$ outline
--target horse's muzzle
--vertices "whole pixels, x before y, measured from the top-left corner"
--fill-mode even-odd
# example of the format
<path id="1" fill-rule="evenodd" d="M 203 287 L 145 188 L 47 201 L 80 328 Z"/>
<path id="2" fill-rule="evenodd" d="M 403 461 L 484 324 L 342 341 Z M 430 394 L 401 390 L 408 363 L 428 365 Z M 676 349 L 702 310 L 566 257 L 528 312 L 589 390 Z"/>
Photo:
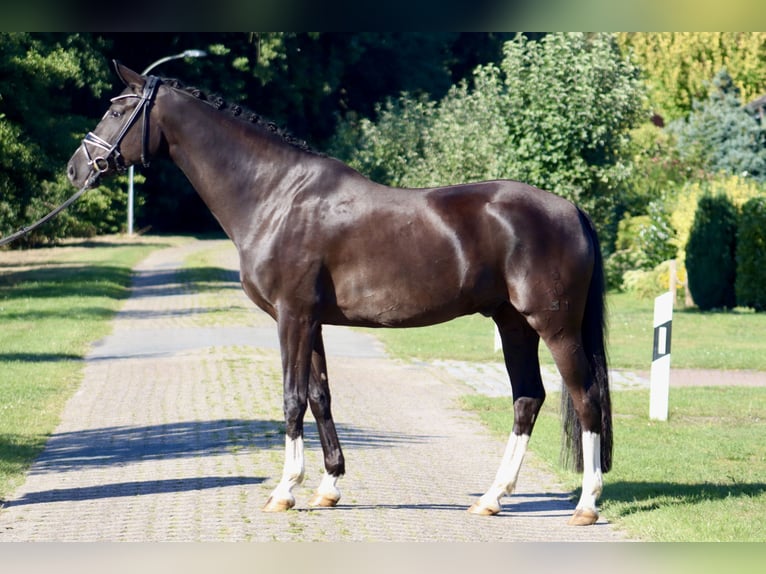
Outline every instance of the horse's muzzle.
<path id="1" fill-rule="evenodd" d="M 99 171 L 91 169 L 83 162 L 78 162 L 77 154 L 70 159 L 67 165 L 67 176 L 70 182 L 74 187 L 90 189 L 97 186 L 101 174 Z"/>

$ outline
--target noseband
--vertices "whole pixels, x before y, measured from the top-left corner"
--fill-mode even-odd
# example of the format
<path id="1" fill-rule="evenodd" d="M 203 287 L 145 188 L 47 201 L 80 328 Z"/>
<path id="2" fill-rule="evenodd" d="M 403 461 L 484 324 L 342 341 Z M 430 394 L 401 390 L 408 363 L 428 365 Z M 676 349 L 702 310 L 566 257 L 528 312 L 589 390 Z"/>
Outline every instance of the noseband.
<path id="1" fill-rule="evenodd" d="M 112 159 L 115 168 L 119 171 L 125 170 L 126 166 L 119 151 L 119 147 L 126 134 L 142 112 L 143 114 L 141 162 L 144 167 L 149 167 L 148 151 L 149 139 L 149 113 L 161 81 L 156 76 L 147 76 L 142 95 L 132 94 L 127 94 L 115 97 L 110 101 L 115 101 L 128 98 L 139 98 L 140 100 L 125 123 L 121 128 L 112 144 L 90 131 L 84 138 L 81 145 L 87 158 L 88 164 L 94 174 L 100 174 L 106 172 L 109 168 L 109 163 Z M 88 147 L 88 143 L 106 152 L 93 158 Z"/>

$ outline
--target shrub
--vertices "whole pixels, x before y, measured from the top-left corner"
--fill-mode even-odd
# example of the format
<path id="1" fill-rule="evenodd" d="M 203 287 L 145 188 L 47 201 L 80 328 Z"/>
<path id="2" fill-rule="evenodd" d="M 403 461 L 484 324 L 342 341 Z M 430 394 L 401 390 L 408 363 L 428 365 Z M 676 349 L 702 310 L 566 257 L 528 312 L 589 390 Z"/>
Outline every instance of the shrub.
<path id="1" fill-rule="evenodd" d="M 645 258 L 637 249 L 622 249 L 611 254 L 605 261 L 605 277 L 608 289 L 621 291 L 626 289 L 625 280 L 626 274 L 630 271 L 644 269 Z"/>
<path id="2" fill-rule="evenodd" d="M 732 202 L 724 195 L 700 197 L 686 248 L 686 266 L 688 277 L 688 285 L 695 302 L 702 311 L 717 308 L 733 308 L 736 303 L 735 293 L 737 212 Z"/>
<path id="3" fill-rule="evenodd" d="M 636 294 L 639 298 L 644 299 L 654 298 L 668 291 L 670 287 L 670 261 L 663 261 L 650 270 L 633 270 L 627 271 L 624 275 L 623 281 L 624 289 L 629 292 Z"/>
<path id="4" fill-rule="evenodd" d="M 752 307 L 757 311 L 766 311 L 766 197 L 762 196 L 750 200 L 743 205 L 737 233 L 737 266 L 735 287 L 737 303 L 742 306 Z"/>
<path id="5" fill-rule="evenodd" d="M 686 256 L 685 251 L 693 221 L 696 213 L 699 199 L 707 195 L 724 195 L 739 209 L 748 200 L 754 197 L 759 197 L 765 193 L 764 186 L 750 178 L 719 174 L 708 180 L 689 182 L 680 189 L 670 204 L 671 213 L 669 219 L 675 235 L 668 242 L 677 249 L 677 256 L 679 269 L 685 267 Z"/>

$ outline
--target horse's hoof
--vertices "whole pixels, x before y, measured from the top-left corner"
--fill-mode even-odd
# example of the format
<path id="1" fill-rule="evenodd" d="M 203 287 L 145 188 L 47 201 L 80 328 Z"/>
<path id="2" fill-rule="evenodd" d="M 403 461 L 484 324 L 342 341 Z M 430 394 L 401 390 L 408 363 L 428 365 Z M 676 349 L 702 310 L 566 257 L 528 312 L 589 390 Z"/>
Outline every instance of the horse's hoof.
<path id="1" fill-rule="evenodd" d="M 268 499 L 266 503 L 262 508 L 262 512 L 283 512 L 289 510 L 295 506 L 295 499 L 275 499 L 273 496 Z"/>
<path id="2" fill-rule="evenodd" d="M 594 509 L 576 509 L 573 515 L 568 522 L 568 525 L 577 526 L 588 526 L 597 522 L 599 515 Z"/>
<path id="3" fill-rule="evenodd" d="M 317 492 L 313 496 L 308 503 L 308 506 L 314 508 L 318 507 L 322 507 L 327 508 L 336 506 L 340 499 L 340 497 L 329 494 L 324 494 Z"/>
<path id="4" fill-rule="evenodd" d="M 485 506 L 479 503 L 475 503 L 466 511 L 472 514 L 479 516 L 493 516 L 499 514 L 500 508 L 491 507 Z"/>

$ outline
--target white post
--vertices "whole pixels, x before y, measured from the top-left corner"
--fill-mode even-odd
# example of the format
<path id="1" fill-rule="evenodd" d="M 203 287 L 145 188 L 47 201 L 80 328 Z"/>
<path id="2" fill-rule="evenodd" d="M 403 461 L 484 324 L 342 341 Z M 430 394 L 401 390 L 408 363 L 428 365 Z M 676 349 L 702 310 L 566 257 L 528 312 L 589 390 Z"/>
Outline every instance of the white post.
<path id="1" fill-rule="evenodd" d="M 494 331 L 494 352 L 496 353 L 501 350 L 502 350 L 502 341 L 500 335 L 499 330 L 495 324 Z"/>
<path id="2" fill-rule="evenodd" d="M 655 298 L 653 325 L 654 329 L 653 353 L 650 378 L 650 418 L 665 421 L 668 417 L 668 405 L 670 370 L 670 359 L 671 329 L 673 309 L 673 295 L 671 291 Z"/>

